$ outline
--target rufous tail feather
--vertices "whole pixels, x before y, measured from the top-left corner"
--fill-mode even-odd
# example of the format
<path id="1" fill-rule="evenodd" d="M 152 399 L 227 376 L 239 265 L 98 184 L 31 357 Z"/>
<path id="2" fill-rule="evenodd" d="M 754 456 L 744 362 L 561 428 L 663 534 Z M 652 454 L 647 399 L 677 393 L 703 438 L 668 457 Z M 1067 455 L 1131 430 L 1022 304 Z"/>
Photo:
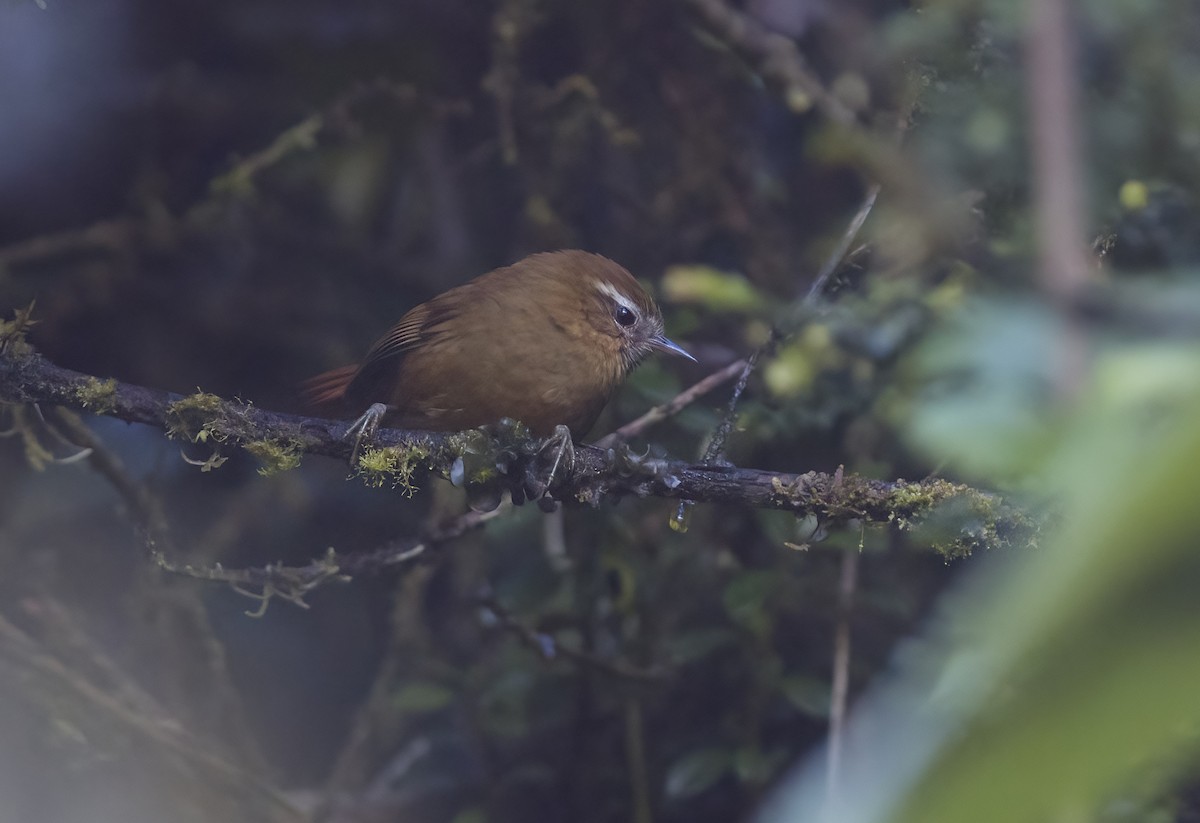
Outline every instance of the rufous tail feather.
<path id="1" fill-rule="evenodd" d="M 307 404 L 316 407 L 328 406 L 343 401 L 347 389 L 358 370 L 358 365 L 348 365 L 324 372 L 303 382 L 301 388 L 302 394 Z"/>

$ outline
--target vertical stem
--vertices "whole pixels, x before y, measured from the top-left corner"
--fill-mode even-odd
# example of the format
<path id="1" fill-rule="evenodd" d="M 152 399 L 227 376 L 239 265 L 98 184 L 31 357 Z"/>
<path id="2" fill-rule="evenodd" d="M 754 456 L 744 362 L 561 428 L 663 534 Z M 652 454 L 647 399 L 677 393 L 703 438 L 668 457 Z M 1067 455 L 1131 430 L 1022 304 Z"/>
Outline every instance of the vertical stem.
<path id="1" fill-rule="evenodd" d="M 638 698 L 631 696 L 625 700 L 625 747 L 632 797 L 633 823 L 652 823 L 652 815 L 645 752 L 644 729 L 640 702 Z"/>
<path id="2" fill-rule="evenodd" d="M 548 563 L 556 572 L 563 572 L 570 568 L 571 564 L 568 554 L 565 533 L 565 524 L 564 509 L 560 507 L 551 512 L 546 513 L 542 519 L 543 535 L 543 550 Z"/>
<path id="3" fill-rule="evenodd" d="M 1039 239 L 1039 283 L 1046 294 L 1067 310 L 1089 284 L 1091 273 L 1085 242 L 1084 182 L 1078 104 L 1077 50 L 1072 22 L 1070 0 L 1029 0 L 1026 39 L 1026 80 L 1031 119 L 1031 148 L 1033 164 L 1034 217 Z M 1061 398 L 1073 397 L 1083 379 L 1086 353 L 1082 331 L 1071 320 L 1068 312 L 1068 325 L 1060 351 L 1059 392 Z"/>
<path id="4" fill-rule="evenodd" d="M 860 551 L 846 549 L 842 558 L 838 595 L 838 621 L 835 629 L 826 782 L 826 821 L 836 821 L 840 796 L 840 776 L 848 699 L 852 639 L 850 621 L 857 584 L 857 576 L 860 559 Z"/>

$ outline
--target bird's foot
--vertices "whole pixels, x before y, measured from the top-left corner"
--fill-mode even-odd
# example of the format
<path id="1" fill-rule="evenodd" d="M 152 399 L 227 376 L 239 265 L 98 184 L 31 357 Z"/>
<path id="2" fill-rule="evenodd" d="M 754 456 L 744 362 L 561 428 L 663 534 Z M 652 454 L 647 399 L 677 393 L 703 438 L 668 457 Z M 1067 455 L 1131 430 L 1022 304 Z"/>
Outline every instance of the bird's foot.
<path id="1" fill-rule="evenodd" d="M 350 461 L 351 466 L 357 465 L 359 454 L 364 443 L 370 443 L 377 431 L 383 418 L 388 412 L 388 406 L 382 403 L 374 403 L 356 420 L 349 427 L 344 437 L 347 441 L 352 438 L 354 444 Z"/>
<path id="2" fill-rule="evenodd" d="M 545 439 L 538 449 L 538 456 L 553 454 L 553 460 L 544 483 L 537 483 L 542 488 L 530 490 L 536 492 L 530 497 L 538 497 L 539 506 L 550 511 L 557 505 L 549 495 L 549 491 L 562 476 L 573 473 L 575 465 L 575 449 L 570 430 L 564 424 L 555 427 L 554 433 Z"/>
<path id="3" fill-rule="evenodd" d="M 565 425 L 558 425 L 552 435 L 546 439 L 541 447 L 540 451 L 545 452 L 551 449 L 556 449 L 554 460 L 547 478 L 548 485 L 553 485 L 557 479 L 560 468 L 568 474 L 574 472 L 575 462 L 575 453 L 573 441 L 570 430 Z"/>

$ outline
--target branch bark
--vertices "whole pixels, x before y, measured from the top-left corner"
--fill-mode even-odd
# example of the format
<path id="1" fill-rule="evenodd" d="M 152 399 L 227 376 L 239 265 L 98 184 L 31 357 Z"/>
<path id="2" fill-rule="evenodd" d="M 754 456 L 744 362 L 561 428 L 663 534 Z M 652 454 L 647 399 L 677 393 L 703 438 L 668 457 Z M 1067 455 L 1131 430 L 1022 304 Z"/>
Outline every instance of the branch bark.
<path id="1" fill-rule="evenodd" d="M 784 510 L 833 524 L 853 521 L 910 527 L 944 505 L 954 501 L 966 520 L 935 541 L 946 554 L 960 555 L 978 549 L 1027 544 L 1037 532 L 1036 521 L 998 496 L 936 478 L 918 481 L 882 480 L 842 474 L 777 472 L 718 465 L 704 466 L 671 459 L 636 457 L 627 450 L 578 446 L 573 464 L 556 476 L 547 493 L 556 500 L 592 503 L 632 495 Z M 354 443 L 347 438 L 348 422 L 280 413 L 206 394 L 187 396 L 96 377 L 57 366 L 36 353 L 13 353 L 0 354 L 0 402 L 15 404 L 53 404 L 161 428 L 170 435 L 225 451 L 240 447 L 254 454 L 288 455 L 315 454 L 349 461 Z M 550 462 L 539 440 L 514 432 L 487 435 L 482 432 L 454 433 L 380 429 L 370 445 L 375 449 L 393 449 L 445 476 L 461 475 L 463 458 L 495 467 L 521 500 L 521 489 L 548 477 Z"/>

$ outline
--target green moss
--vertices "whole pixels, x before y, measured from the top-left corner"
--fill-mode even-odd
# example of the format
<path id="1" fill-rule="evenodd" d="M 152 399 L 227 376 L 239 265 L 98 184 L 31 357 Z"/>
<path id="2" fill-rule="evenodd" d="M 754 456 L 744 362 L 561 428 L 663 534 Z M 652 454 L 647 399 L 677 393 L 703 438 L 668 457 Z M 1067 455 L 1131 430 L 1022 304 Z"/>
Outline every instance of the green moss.
<path id="1" fill-rule="evenodd" d="M 217 414 L 222 410 L 223 402 L 218 396 L 198 390 L 196 394 L 190 395 L 172 403 L 168 408 L 168 413 L 181 414 L 191 412 L 199 412 L 207 414 Z"/>
<path id="2" fill-rule="evenodd" d="M 462 459 L 465 476 L 465 480 L 468 485 L 488 482 L 499 476 L 496 464 L 501 452 L 508 448 L 518 448 L 525 445 L 530 437 L 528 430 L 521 424 L 514 421 L 503 421 L 497 428 L 497 435 L 494 437 L 487 432 L 479 429 L 468 430 L 450 435 L 446 442 L 446 447 L 451 454 Z"/>
<path id="3" fill-rule="evenodd" d="M 469 454 L 479 454 L 488 452 L 494 448 L 492 439 L 481 430 L 474 429 L 450 434 L 446 440 L 447 448 L 456 456 L 462 457 Z"/>
<path id="4" fill-rule="evenodd" d="M 780 478 L 773 478 L 773 491 L 780 498 L 792 501 L 802 512 L 813 512 L 833 523 L 842 523 L 852 520 L 890 524 L 911 534 L 914 542 L 927 544 L 948 559 L 971 555 L 975 550 L 1036 547 L 1040 525 L 1030 515 L 1008 504 L 1000 497 L 963 485 L 936 478 L 920 482 L 874 483 L 855 476 L 831 477 L 809 473 L 786 483 Z"/>
<path id="5" fill-rule="evenodd" d="M 468 482 L 477 484 L 487 482 L 499 477 L 499 473 L 496 468 L 494 463 L 483 465 L 473 470 L 468 478 Z"/>
<path id="6" fill-rule="evenodd" d="M 220 417 L 224 408 L 223 400 L 215 395 L 199 391 L 194 394 L 183 398 L 170 404 L 166 409 L 167 433 L 170 437 L 185 437 L 193 442 L 204 443 L 211 439 L 217 442 L 224 442 L 227 438 L 227 434 L 221 430 Z"/>
<path id="7" fill-rule="evenodd" d="M 258 469 L 259 474 L 266 476 L 293 469 L 300 465 L 302 453 L 301 443 L 291 440 L 259 440 L 245 443 L 243 448 L 264 464 Z"/>
<path id="8" fill-rule="evenodd" d="M 117 383 L 115 379 L 101 380 L 95 377 L 88 377 L 76 390 L 76 396 L 83 408 L 90 410 L 97 414 L 105 414 L 111 412 L 115 407 L 115 400 Z"/>
<path id="9" fill-rule="evenodd" d="M 13 319 L 9 321 L 0 320 L 0 353 L 12 356 L 23 356 L 31 352 L 32 348 L 25 339 L 28 329 L 39 321 L 32 320 L 32 313 L 35 305 L 32 301 L 26 308 L 15 310 Z"/>
<path id="10" fill-rule="evenodd" d="M 944 481 L 931 481 L 926 490 L 929 497 L 924 516 L 919 522 L 901 526 L 911 529 L 927 541 L 932 548 L 948 560 L 969 556 L 978 550 L 991 550 L 1011 548 L 1036 548 L 1041 524 L 1028 514 L 1004 502 L 1001 497 Z"/>
<path id="11" fill-rule="evenodd" d="M 403 447 L 366 448 L 360 455 L 355 467 L 355 473 L 371 486 L 380 487 L 386 484 L 401 488 L 406 495 L 412 496 L 418 488 L 412 482 L 413 474 L 430 459 L 431 453 L 428 448 L 418 445 Z"/>
<path id="12" fill-rule="evenodd" d="M 968 487 L 939 479 L 933 479 L 920 483 L 899 481 L 891 493 L 889 520 L 903 530 L 911 528 L 914 520 L 926 514 L 936 506 L 944 501 L 975 491 Z"/>

